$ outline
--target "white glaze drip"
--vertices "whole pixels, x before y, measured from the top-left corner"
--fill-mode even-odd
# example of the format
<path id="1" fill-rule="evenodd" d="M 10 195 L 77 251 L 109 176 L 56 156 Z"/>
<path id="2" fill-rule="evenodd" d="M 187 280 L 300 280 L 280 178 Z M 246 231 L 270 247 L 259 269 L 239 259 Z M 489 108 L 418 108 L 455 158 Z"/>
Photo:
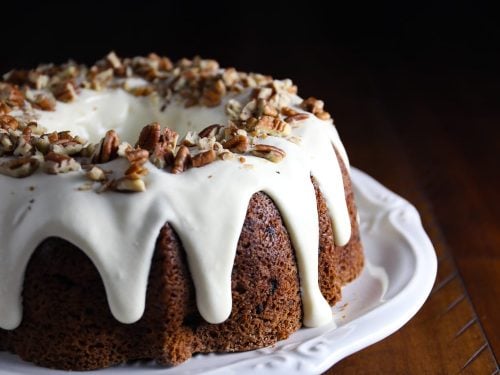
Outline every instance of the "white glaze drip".
<path id="1" fill-rule="evenodd" d="M 0 328 L 15 329 L 23 319 L 21 294 L 25 268 L 36 246 L 48 237 L 57 236 L 70 241 L 88 255 L 97 268 L 103 280 L 111 310 L 116 319 L 124 323 L 132 323 L 140 319 L 144 310 L 148 275 L 157 237 L 162 226 L 167 222 L 175 229 L 185 248 L 196 291 L 198 310 L 208 322 L 219 323 L 227 319 L 231 311 L 231 274 L 237 244 L 250 198 L 255 192 L 264 191 L 273 199 L 281 213 L 296 251 L 300 277 L 304 312 L 304 325 L 313 327 L 327 323 L 332 319 L 331 309 L 321 294 L 318 283 L 318 258 L 319 226 L 314 188 L 310 181 L 311 174 L 318 180 L 332 217 L 336 244 L 343 245 L 349 240 L 351 227 L 345 199 L 341 172 L 332 143 L 348 167 L 348 160 L 335 128 L 332 124 L 311 116 L 292 131 L 303 139 L 300 146 L 281 138 L 269 137 L 261 142 L 283 148 L 288 156 L 278 165 L 258 157 L 246 156 L 250 169 L 237 161 L 218 161 L 204 167 L 192 169 L 179 175 L 172 175 L 149 165 L 150 174 L 146 178 L 147 192 L 134 194 L 107 193 L 99 195 L 92 191 L 77 191 L 83 182 L 79 172 L 55 177 L 39 173 L 24 179 L 14 179 L 0 175 L 0 310 Z M 98 140 L 108 128 L 115 128 L 123 139 L 133 142 L 144 124 L 155 120 L 183 134 L 188 130 L 200 130 L 208 124 L 227 122 L 222 105 L 211 109 L 200 107 L 184 108 L 178 103 L 171 103 L 163 113 L 153 98 L 135 98 L 121 90 L 97 92 L 84 91 L 75 103 L 57 103 L 56 112 L 38 112 L 40 124 L 51 130 L 71 130 L 94 141 Z M 103 168 L 119 171 L 126 167 L 123 160 L 114 160 Z"/>

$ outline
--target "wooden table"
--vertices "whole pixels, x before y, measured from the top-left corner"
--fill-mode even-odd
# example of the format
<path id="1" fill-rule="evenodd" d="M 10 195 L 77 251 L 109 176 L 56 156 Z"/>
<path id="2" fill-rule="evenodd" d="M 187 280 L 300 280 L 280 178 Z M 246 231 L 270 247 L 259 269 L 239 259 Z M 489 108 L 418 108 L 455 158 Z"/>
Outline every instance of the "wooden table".
<path id="1" fill-rule="evenodd" d="M 371 373 L 390 374 L 497 374 L 500 354 L 500 198 L 500 138 L 499 77 L 486 76 L 480 72 L 459 72 L 447 71 L 428 73 L 404 70 L 382 73 L 363 68 L 352 72 L 331 73 L 332 88 L 321 93 L 333 113 L 341 135 L 348 150 L 352 164 L 368 173 L 415 205 L 421 214 L 424 226 L 435 247 L 438 259 L 438 273 L 434 287 L 426 303 L 413 319 L 397 332 L 384 340 L 343 360 L 329 370 L 327 374 L 352 374 Z"/>

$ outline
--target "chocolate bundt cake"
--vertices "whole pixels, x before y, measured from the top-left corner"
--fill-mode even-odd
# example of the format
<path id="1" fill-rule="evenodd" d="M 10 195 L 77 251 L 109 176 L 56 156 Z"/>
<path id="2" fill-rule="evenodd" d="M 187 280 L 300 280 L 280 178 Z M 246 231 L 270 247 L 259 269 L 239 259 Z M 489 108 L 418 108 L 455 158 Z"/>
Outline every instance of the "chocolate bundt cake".
<path id="1" fill-rule="evenodd" d="M 0 84 L 0 334 L 0 351 L 9 351 L 41 366 L 70 370 L 100 369 L 132 360 L 151 359 L 163 365 L 177 365 L 197 353 L 242 351 L 265 347 L 287 337 L 301 327 L 316 327 L 332 321 L 331 306 L 341 298 L 341 287 L 356 277 L 363 267 L 363 255 L 350 179 L 347 155 L 323 102 L 314 98 L 301 99 L 291 81 L 220 67 L 214 60 L 183 59 L 174 64 L 168 58 L 155 55 L 124 60 L 111 53 L 90 68 L 71 62 L 61 65 L 42 65 L 33 70 L 11 70 Z"/>

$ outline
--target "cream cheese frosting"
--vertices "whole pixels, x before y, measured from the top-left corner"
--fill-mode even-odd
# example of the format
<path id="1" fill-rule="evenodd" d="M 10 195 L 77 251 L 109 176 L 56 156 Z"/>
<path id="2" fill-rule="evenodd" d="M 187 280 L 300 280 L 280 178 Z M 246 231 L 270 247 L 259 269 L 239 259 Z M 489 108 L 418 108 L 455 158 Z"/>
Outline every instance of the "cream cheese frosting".
<path id="1" fill-rule="evenodd" d="M 170 174 L 150 165 L 149 175 L 144 178 L 147 188 L 145 192 L 134 194 L 111 192 L 104 194 L 78 190 L 83 181 L 78 173 L 69 173 L 56 177 L 37 172 L 28 178 L 16 179 L 0 175 L 0 329 L 15 329 L 22 322 L 22 290 L 26 266 L 33 252 L 44 239 L 55 236 L 67 240 L 82 250 L 93 262 L 102 278 L 112 314 L 119 322 L 132 323 L 140 319 L 144 312 L 148 276 L 156 241 L 161 228 L 168 223 L 174 228 L 184 247 L 195 288 L 198 310 L 205 320 L 211 323 L 222 323 L 231 313 L 231 273 L 237 245 L 251 196 L 260 190 L 269 195 L 278 207 L 291 238 L 298 264 L 304 313 L 304 325 L 310 327 L 320 326 L 332 321 L 332 312 L 318 285 L 318 259 L 319 227 L 316 198 L 310 175 L 316 179 L 325 198 L 331 216 L 336 245 L 345 245 L 351 236 L 351 225 L 344 190 L 341 170 L 335 149 L 347 167 L 347 156 L 333 123 L 310 116 L 292 127 L 292 136 L 302 140 L 297 144 L 280 137 L 268 137 L 257 142 L 278 147 L 286 152 L 286 156 L 279 164 L 247 154 L 245 165 L 236 160 L 219 160 L 203 167 L 190 169 L 179 175 Z M 248 90 L 234 96 L 226 96 L 218 107 L 211 108 L 196 106 L 185 108 L 181 102 L 174 99 L 165 107 L 155 96 L 137 97 L 118 87 L 101 91 L 83 90 L 75 101 L 70 103 L 57 102 L 55 112 L 35 111 L 39 124 L 51 131 L 69 130 L 92 141 L 100 139 L 108 129 L 115 129 L 122 139 L 133 142 L 145 123 L 156 121 L 182 134 L 190 130 L 199 131 L 211 123 L 227 123 L 228 117 L 223 109 L 230 98 L 249 96 Z M 127 166 L 123 158 L 101 165 L 103 169 L 123 171 Z M 294 110 L 303 112 L 298 105 L 302 100 L 296 95 L 292 101 Z"/>

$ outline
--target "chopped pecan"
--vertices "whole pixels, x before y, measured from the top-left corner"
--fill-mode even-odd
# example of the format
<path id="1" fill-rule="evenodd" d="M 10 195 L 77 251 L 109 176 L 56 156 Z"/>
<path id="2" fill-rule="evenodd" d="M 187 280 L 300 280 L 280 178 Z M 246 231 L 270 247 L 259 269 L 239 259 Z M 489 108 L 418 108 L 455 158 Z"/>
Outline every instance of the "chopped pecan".
<path id="1" fill-rule="evenodd" d="M 134 149 L 128 149 L 125 154 L 128 161 L 132 164 L 137 164 L 141 165 L 145 163 L 148 160 L 149 156 L 149 152 L 146 150 L 138 148 Z"/>
<path id="2" fill-rule="evenodd" d="M 305 113 L 297 113 L 297 114 L 286 117 L 285 120 L 288 123 L 293 123 L 303 121 L 309 118 L 309 115 Z"/>
<path id="3" fill-rule="evenodd" d="M 13 155 L 18 156 L 28 156 L 32 154 L 32 151 L 33 147 L 30 143 L 25 141 L 24 137 L 21 137 L 17 139 L 17 145 L 15 149 L 14 150 Z"/>
<path id="4" fill-rule="evenodd" d="M 218 124 L 214 124 L 205 128 L 201 131 L 199 132 L 199 136 L 200 138 L 211 137 L 216 137 L 219 131 L 223 126 Z"/>
<path id="5" fill-rule="evenodd" d="M 36 108 L 47 111 L 55 111 L 56 101 L 54 97 L 51 92 L 47 92 L 45 93 L 41 93 L 37 94 L 31 102 L 34 106 Z"/>
<path id="6" fill-rule="evenodd" d="M 112 183 L 111 187 L 115 190 L 123 192 L 143 192 L 147 189 L 146 188 L 144 181 L 141 179 L 130 178 L 126 177 L 122 177 L 122 178 L 116 180 Z"/>
<path id="7" fill-rule="evenodd" d="M 239 119 L 242 110 L 242 106 L 240 102 L 234 99 L 230 99 L 227 103 L 225 107 L 225 113 L 229 115 L 230 119 L 235 120 Z"/>
<path id="8" fill-rule="evenodd" d="M 149 172 L 147 168 L 142 165 L 144 164 L 138 163 L 134 163 L 130 165 L 130 167 L 125 171 L 124 175 L 129 179 L 139 179 L 144 176 L 146 176 Z"/>
<path id="9" fill-rule="evenodd" d="M 48 139 L 48 140 L 51 144 L 56 143 L 59 139 L 59 134 L 55 131 L 47 135 Z"/>
<path id="10" fill-rule="evenodd" d="M 31 142 L 32 130 L 30 127 L 25 127 L 22 131 L 22 136 L 25 142 L 27 143 Z"/>
<path id="11" fill-rule="evenodd" d="M 20 158 L 13 159 L 0 163 L 0 174 L 6 175 L 11 177 L 20 178 L 26 177 L 34 173 L 39 166 L 39 161 L 36 159 L 29 156 Z"/>
<path id="12" fill-rule="evenodd" d="M 169 71 L 173 69 L 173 64 L 169 58 L 167 57 L 161 56 L 161 57 L 154 53 L 150 53 L 148 56 L 149 59 L 157 62 L 158 66 L 158 69 L 164 71 Z"/>
<path id="13" fill-rule="evenodd" d="M 19 126 L 19 122 L 13 117 L 9 115 L 1 115 L 0 118 L 0 128 L 2 129 L 9 130 L 17 130 Z"/>
<path id="14" fill-rule="evenodd" d="M 130 88 L 127 91 L 133 95 L 136 96 L 148 96 L 152 94 L 155 90 L 154 86 L 149 85 L 145 85 L 143 86 L 138 86 Z"/>
<path id="15" fill-rule="evenodd" d="M 229 139 L 224 143 L 223 144 L 224 148 L 228 149 L 234 152 L 241 153 L 243 153 L 247 151 L 249 146 L 249 141 L 247 136 L 243 135 L 236 134 L 236 135 Z"/>
<path id="16" fill-rule="evenodd" d="M 106 173 L 100 168 L 96 166 L 93 166 L 86 174 L 87 178 L 88 178 L 93 181 L 103 181 L 107 179 Z"/>
<path id="17" fill-rule="evenodd" d="M 182 172 L 189 167 L 189 166 L 191 159 L 189 148 L 183 145 L 182 145 L 177 152 L 175 156 L 174 163 L 172 170 L 173 175 L 174 174 L 178 174 Z"/>
<path id="18" fill-rule="evenodd" d="M 267 102 L 265 99 L 257 99 L 256 117 L 258 117 L 258 118 L 264 115 L 273 117 L 277 117 L 279 114 L 278 110 Z"/>
<path id="19" fill-rule="evenodd" d="M 91 70 L 90 84 L 92 89 L 99 91 L 107 87 L 110 83 L 113 78 L 114 74 L 114 70 L 111 68 L 105 70 L 97 72 L 94 72 Z"/>
<path id="20" fill-rule="evenodd" d="M 212 150 L 207 150 L 209 151 L 202 152 L 192 157 L 192 166 L 195 167 L 201 167 L 211 163 L 216 159 L 217 155 L 216 151 Z"/>
<path id="21" fill-rule="evenodd" d="M 285 151 L 277 147 L 269 145 L 259 144 L 250 152 L 255 156 L 261 157 L 276 163 L 281 161 L 286 155 Z"/>
<path id="22" fill-rule="evenodd" d="M 164 128 L 162 132 L 162 137 L 160 140 L 162 144 L 164 147 L 169 149 L 170 150 L 174 150 L 177 144 L 178 139 L 179 137 L 178 133 L 173 130 L 169 128 Z"/>
<path id="23" fill-rule="evenodd" d="M 280 111 L 282 115 L 289 117 L 290 116 L 294 116 L 298 114 L 299 114 L 299 112 L 290 107 L 286 106 L 283 106 Z"/>
<path id="24" fill-rule="evenodd" d="M 123 65 L 121 61 L 114 51 L 111 51 L 106 57 L 106 59 L 109 64 L 114 70 L 118 70 L 122 69 Z"/>
<path id="25" fill-rule="evenodd" d="M 70 157 L 64 154 L 55 153 L 51 151 L 45 155 L 44 160 L 43 169 L 46 173 L 51 174 L 56 174 L 63 173 L 80 170 L 80 164 Z"/>
<path id="26" fill-rule="evenodd" d="M 254 114 L 257 108 L 257 100 L 253 99 L 246 104 L 241 111 L 240 116 L 239 115 L 240 120 L 245 121 L 249 119 L 254 116 Z"/>
<path id="27" fill-rule="evenodd" d="M 233 88 L 233 87 L 237 82 L 239 80 L 239 76 L 237 71 L 233 68 L 226 68 L 223 73 L 222 75 L 222 79 L 224 83 L 227 87 Z"/>
<path id="28" fill-rule="evenodd" d="M 5 101 L 9 106 L 14 107 L 22 107 L 24 103 L 25 98 L 23 93 L 19 89 L 16 85 L 14 85 L 7 83 L 0 82 L 0 101 Z"/>
<path id="29" fill-rule="evenodd" d="M 195 146 L 199 139 L 200 138 L 198 134 L 197 134 L 193 131 L 188 131 L 185 136 L 182 142 L 183 145 L 188 147 L 192 147 Z"/>
<path id="30" fill-rule="evenodd" d="M 76 99 L 77 98 L 77 94 L 74 83 L 70 81 L 68 81 L 58 84 L 53 87 L 52 92 L 57 99 L 64 102 L 70 102 Z"/>
<path id="31" fill-rule="evenodd" d="M 327 120 L 331 119 L 331 116 L 329 112 L 323 111 L 315 114 L 315 116 L 322 120 Z"/>
<path id="32" fill-rule="evenodd" d="M 266 134 L 280 136 L 286 136 L 290 134 L 291 130 L 290 125 L 286 122 L 276 117 L 264 115 L 258 119 L 252 118 L 247 123 L 248 130 L 255 132 L 258 134 Z"/>
<path id="33" fill-rule="evenodd" d="M 330 114 L 328 112 L 324 111 L 324 102 L 313 97 L 309 97 L 308 99 L 303 100 L 303 101 L 300 105 L 301 108 L 307 111 L 312 113 L 317 117 L 323 120 L 327 120 L 331 118 Z"/>
<path id="34" fill-rule="evenodd" d="M 4 115 L 9 113 L 12 110 L 10 106 L 4 101 L 0 101 L 0 115 Z"/>
<path id="35" fill-rule="evenodd" d="M 209 107 L 213 107 L 219 105 L 223 96 L 226 94 L 226 88 L 223 81 L 221 79 L 217 80 L 211 85 L 204 88 L 201 100 L 201 104 Z"/>
<path id="36" fill-rule="evenodd" d="M 8 155 L 12 153 L 14 151 L 15 147 L 15 140 L 13 143 L 13 140 L 9 134 L 1 133 L 0 134 L 0 156 L 4 155 Z"/>
<path id="37" fill-rule="evenodd" d="M 97 164 L 104 163 L 114 160 L 117 156 L 118 148 L 120 144 L 120 140 L 117 134 L 114 130 L 109 130 L 101 141 L 92 158 L 92 162 Z"/>

